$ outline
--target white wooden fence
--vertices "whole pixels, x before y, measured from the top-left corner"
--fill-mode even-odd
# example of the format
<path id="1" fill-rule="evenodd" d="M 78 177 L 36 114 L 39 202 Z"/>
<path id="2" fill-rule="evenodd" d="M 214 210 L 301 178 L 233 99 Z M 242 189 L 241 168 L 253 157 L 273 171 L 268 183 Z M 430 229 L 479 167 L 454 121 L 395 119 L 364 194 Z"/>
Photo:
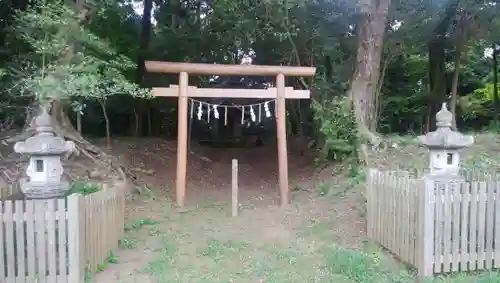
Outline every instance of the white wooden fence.
<path id="1" fill-rule="evenodd" d="M 397 256 L 406 263 L 415 267 L 422 278 L 436 274 L 460 271 L 473 271 L 500 267 L 500 183 L 489 177 L 490 181 L 459 182 L 447 183 L 423 178 L 418 179 L 372 169 L 368 177 L 366 196 L 367 200 L 367 223 L 368 235 Z"/>
<path id="2" fill-rule="evenodd" d="M 74 194 L 66 198 L 46 200 L 34 200 L 0 201 L 0 282 L 11 283 L 25 282 L 62 283 L 84 283 L 86 273 L 95 271 L 96 266 L 104 262 L 109 251 L 117 247 L 118 241 L 122 237 L 124 225 L 124 195 L 116 189 L 110 189 L 85 196 Z"/>

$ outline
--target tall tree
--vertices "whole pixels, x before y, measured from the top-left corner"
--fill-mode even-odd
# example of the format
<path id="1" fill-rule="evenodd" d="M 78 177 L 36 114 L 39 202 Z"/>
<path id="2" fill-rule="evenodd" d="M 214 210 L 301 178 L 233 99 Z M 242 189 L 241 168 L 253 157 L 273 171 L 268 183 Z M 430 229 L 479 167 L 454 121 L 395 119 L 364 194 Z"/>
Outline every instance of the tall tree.
<path id="1" fill-rule="evenodd" d="M 361 3 L 361 11 L 359 23 L 357 27 L 358 37 L 358 46 L 355 70 L 352 77 L 350 93 L 357 122 L 358 137 L 360 144 L 360 158 L 366 163 L 368 163 L 367 144 L 378 145 L 379 139 L 375 133 L 375 124 L 376 111 L 375 104 L 379 78 L 384 38 L 387 26 L 389 9 L 391 2 L 390 0 L 366 0 Z"/>
<path id="2" fill-rule="evenodd" d="M 451 109 L 451 113 L 453 113 L 453 127 L 456 128 L 456 112 L 457 96 L 459 81 L 460 71 L 460 67 L 462 55 L 467 39 L 467 33 L 466 26 L 468 19 L 467 13 L 468 12 L 464 11 L 458 15 L 457 22 L 455 26 L 455 46 L 454 69 L 452 81 L 449 108 Z"/>
<path id="3" fill-rule="evenodd" d="M 151 39 L 152 23 L 151 19 L 153 6 L 153 0 L 144 0 L 143 5 L 143 10 L 141 24 L 141 31 L 139 43 L 139 47 L 137 61 L 136 78 L 136 82 L 138 85 L 142 85 L 145 71 L 145 64 L 144 64 L 148 49 Z M 151 110 L 148 101 L 139 98 L 134 109 L 134 124 L 133 133 L 135 137 L 139 136 L 142 132 L 143 118 L 145 114 L 147 115 L 148 135 L 151 135 L 152 130 L 151 121 Z"/>
<path id="4" fill-rule="evenodd" d="M 426 123 L 427 131 L 430 131 L 435 124 L 435 117 L 439 104 L 445 101 L 447 96 L 446 73 L 445 65 L 446 61 L 445 46 L 447 41 L 446 38 L 448 32 L 457 12 L 461 0 L 450 0 L 447 4 L 443 13 L 439 19 L 439 21 L 432 31 L 431 37 L 428 43 L 429 79 L 430 92 L 427 98 L 427 121 Z"/>
<path id="5" fill-rule="evenodd" d="M 495 42 L 492 45 L 493 54 L 492 52 L 493 62 L 493 92 L 493 98 L 495 114 L 494 117 L 495 121 L 499 122 L 500 112 L 500 101 L 498 91 L 498 69 L 497 71 L 498 65 L 497 59 L 498 53 L 498 46 Z"/>

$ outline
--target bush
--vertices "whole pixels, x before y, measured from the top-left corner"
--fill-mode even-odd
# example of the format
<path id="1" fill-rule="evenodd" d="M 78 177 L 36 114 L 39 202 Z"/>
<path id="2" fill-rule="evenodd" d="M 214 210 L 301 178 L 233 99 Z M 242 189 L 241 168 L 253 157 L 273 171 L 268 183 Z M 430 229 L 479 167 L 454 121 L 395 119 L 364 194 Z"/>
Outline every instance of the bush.
<path id="1" fill-rule="evenodd" d="M 320 102 L 313 100 L 312 106 L 314 110 L 314 118 L 319 129 L 319 134 L 322 140 L 320 143 L 321 149 L 319 158 L 323 161 L 341 161 L 353 156 L 356 152 L 356 122 L 350 101 L 347 97 L 335 97 L 330 100 L 325 100 Z"/>
<path id="2" fill-rule="evenodd" d="M 72 183 L 69 193 L 69 194 L 73 194 L 75 193 L 83 195 L 86 195 L 94 193 L 99 191 L 101 189 L 100 188 L 99 184 L 95 183 L 77 182 L 76 183 Z"/>

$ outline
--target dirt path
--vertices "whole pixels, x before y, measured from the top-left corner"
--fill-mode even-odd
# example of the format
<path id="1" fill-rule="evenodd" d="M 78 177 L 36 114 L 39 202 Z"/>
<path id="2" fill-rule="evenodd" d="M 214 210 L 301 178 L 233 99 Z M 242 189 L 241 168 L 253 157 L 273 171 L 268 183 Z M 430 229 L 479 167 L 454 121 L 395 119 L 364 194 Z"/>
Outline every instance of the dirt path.
<path id="1" fill-rule="evenodd" d="M 175 153 L 170 142 L 147 142 L 147 147 L 131 143 L 121 142 L 120 146 L 135 165 L 155 169 L 156 175 L 143 177 L 156 187 L 156 197 L 136 199 L 128 204 L 128 219 L 129 227 L 126 238 L 122 242 L 122 249 L 117 252 L 118 262 L 96 276 L 93 282 L 305 282 L 326 282 L 327 273 L 324 269 L 324 250 L 339 245 L 357 248 L 361 246 L 364 233 L 364 221 L 360 212 L 359 194 L 351 193 L 341 197 L 322 196 L 318 187 L 321 180 L 329 180 L 329 172 L 313 172 L 310 159 L 291 155 L 290 160 L 290 182 L 296 190 L 292 193 L 293 203 L 284 210 L 276 205 L 279 199 L 276 176 L 277 167 L 276 154 L 267 148 L 232 151 L 226 150 L 196 151 L 203 159 L 191 156 L 189 161 L 187 206 L 178 210 L 172 202 L 172 190 L 175 173 Z M 241 212 L 238 217 L 230 217 L 230 161 L 233 156 L 240 160 Z M 332 187 L 331 195 L 342 188 Z"/>
<path id="2" fill-rule="evenodd" d="M 231 177 L 231 160 L 234 158 L 238 159 L 239 167 L 239 184 L 242 198 L 253 197 L 258 197 L 262 194 L 273 194 L 277 199 L 278 195 L 277 176 L 278 166 L 276 149 L 272 147 L 267 147 L 236 149 L 207 148 L 192 144 L 188 160 L 186 201 L 188 205 L 199 203 L 199 200 L 225 201 L 230 193 Z M 112 148 L 135 167 L 141 168 L 145 170 L 154 170 L 154 174 L 141 176 L 142 180 L 156 188 L 155 192 L 174 200 L 175 198 L 176 142 L 157 139 L 141 139 L 139 143 L 133 140 L 121 140 Z M 289 168 L 290 186 L 295 187 L 301 187 L 311 189 L 321 180 L 325 179 L 325 172 L 317 172 L 310 157 L 304 157 L 291 152 L 289 156 Z M 330 178 L 327 171 L 326 178 Z"/>
<path id="3" fill-rule="evenodd" d="M 229 216 L 230 208 L 229 203 L 204 203 L 179 211 L 167 199 L 147 200 L 137 200 L 130 204 L 129 218 L 130 228 L 127 234 L 123 250 L 117 252 L 118 264 L 112 265 L 96 277 L 96 282 L 327 282 L 309 280 L 322 278 L 322 260 L 321 251 L 333 245 L 358 248 L 364 235 L 364 222 L 356 208 L 356 196 L 352 194 L 338 199 L 336 203 L 331 203 L 331 199 L 314 197 L 306 192 L 296 192 L 294 204 L 286 209 L 281 209 L 275 205 L 265 206 L 271 200 L 263 199 L 247 201 L 242 207 L 240 216 L 234 218 Z M 273 281 L 273 278 L 287 278 L 291 281 Z"/>

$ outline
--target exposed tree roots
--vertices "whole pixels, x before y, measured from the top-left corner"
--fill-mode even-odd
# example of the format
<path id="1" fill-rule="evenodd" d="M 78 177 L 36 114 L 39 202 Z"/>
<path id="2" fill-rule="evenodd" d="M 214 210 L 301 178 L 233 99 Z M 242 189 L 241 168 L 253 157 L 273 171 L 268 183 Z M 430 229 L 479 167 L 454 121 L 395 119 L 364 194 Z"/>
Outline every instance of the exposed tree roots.
<path id="1" fill-rule="evenodd" d="M 125 186 L 127 190 L 141 193 L 148 190 L 147 186 L 139 182 L 136 175 L 132 171 L 132 169 L 127 166 L 116 157 L 105 152 L 82 137 L 75 129 L 68 118 L 65 112 L 57 105 L 52 105 L 52 124 L 56 136 L 63 138 L 68 141 L 74 142 L 76 150 L 68 154 L 64 158 L 64 164 L 74 168 L 75 159 L 77 156 L 86 158 L 92 161 L 90 167 L 83 164 L 87 162 L 80 162 L 76 161 L 77 167 L 86 171 L 89 179 L 101 181 L 106 183 L 110 182 Z M 5 138 L 2 143 L 11 145 L 16 142 L 25 140 L 35 134 L 35 120 L 36 115 L 29 115 L 25 128 L 20 134 Z M 19 159 L 18 163 L 24 163 L 26 160 Z"/>

